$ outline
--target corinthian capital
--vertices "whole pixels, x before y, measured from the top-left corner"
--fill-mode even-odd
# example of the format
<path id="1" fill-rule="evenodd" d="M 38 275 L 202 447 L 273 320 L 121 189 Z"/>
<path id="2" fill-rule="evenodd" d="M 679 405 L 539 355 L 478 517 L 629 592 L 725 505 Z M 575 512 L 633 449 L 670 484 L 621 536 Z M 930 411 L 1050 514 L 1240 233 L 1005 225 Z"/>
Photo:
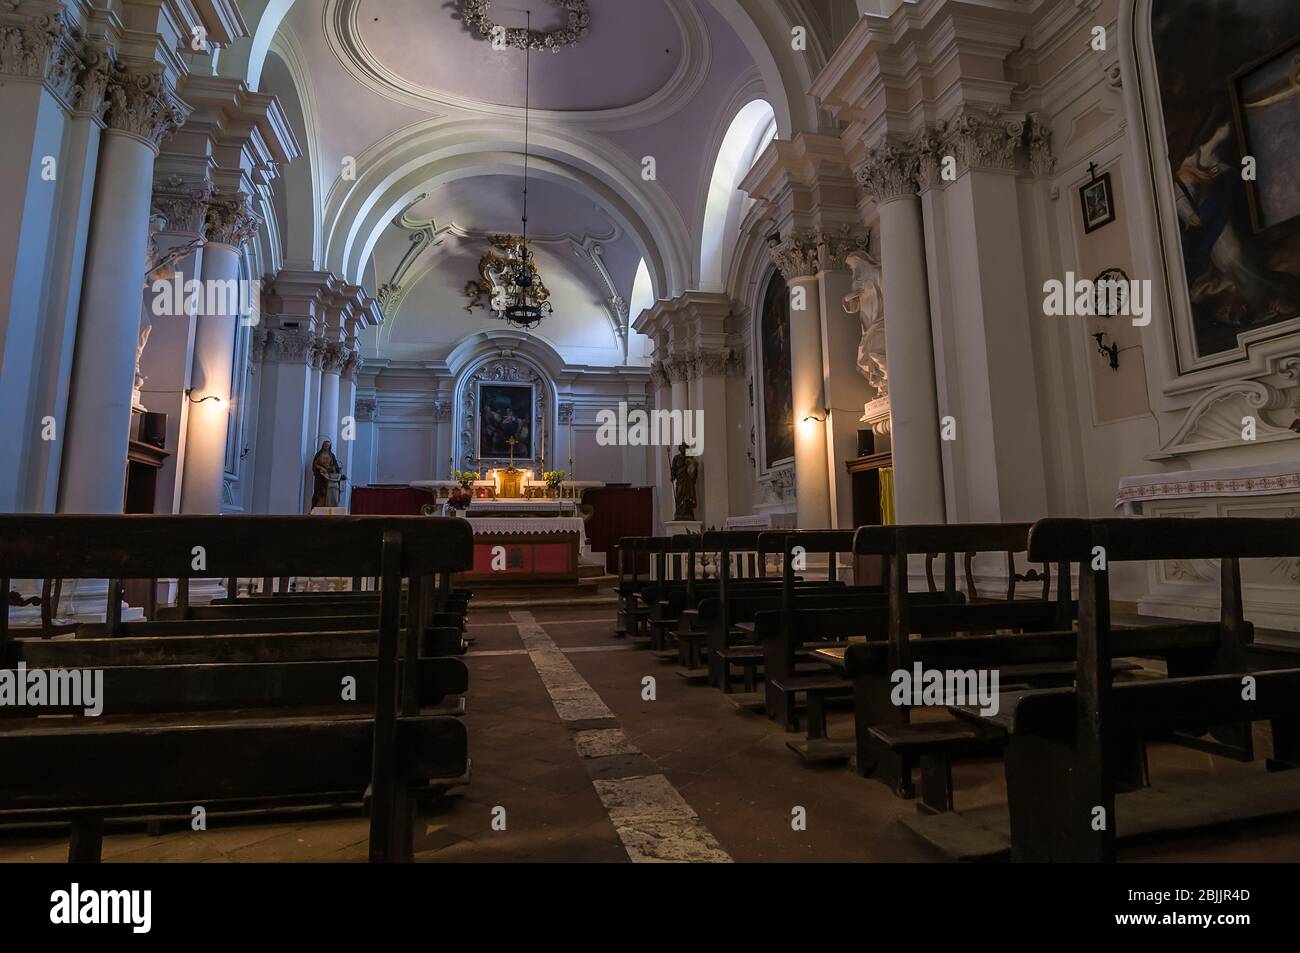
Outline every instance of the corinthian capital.
<path id="1" fill-rule="evenodd" d="M 918 151 L 913 144 L 891 139 L 887 139 L 868 153 L 866 161 L 858 171 L 857 177 L 864 190 L 880 204 L 897 199 L 915 195 L 917 190 L 917 178 L 920 162 Z"/>
<path id="2" fill-rule="evenodd" d="M 668 387 L 671 381 L 665 362 L 660 360 L 654 360 L 650 367 L 650 378 L 653 386 L 657 389 Z"/>
<path id="3" fill-rule="evenodd" d="M 334 342 L 324 343 L 322 348 L 321 363 L 322 370 L 327 373 L 340 374 L 348 356 L 348 350 L 344 345 Z"/>
<path id="4" fill-rule="evenodd" d="M 939 129 L 945 148 L 955 157 L 959 171 L 970 168 L 1000 171 L 1019 171 L 1023 166 L 1023 152 L 1020 148 L 1024 140 L 1026 125 L 1024 117 L 1016 114 L 1005 115 L 998 109 L 984 109 L 966 104 Z"/>
<path id="5" fill-rule="evenodd" d="M 298 364 L 308 364 L 318 342 L 305 331 L 275 329 L 266 331 L 264 362 Z"/>
<path id="6" fill-rule="evenodd" d="M 210 187 L 205 183 L 192 186 L 179 176 L 173 175 L 154 190 L 152 198 L 152 209 L 165 219 L 167 232 L 197 236 L 201 232 L 208 209 L 211 192 Z"/>
<path id="7" fill-rule="evenodd" d="M 815 276 L 820 271 L 819 235 L 811 230 L 795 229 L 782 241 L 775 239 L 769 239 L 769 248 L 775 265 L 787 281 Z"/>
<path id="8" fill-rule="evenodd" d="M 847 257 L 854 251 L 866 250 L 870 233 L 860 229 L 855 229 L 845 223 L 834 233 L 818 232 L 818 246 L 819 266 L 822 271 L 834 271 L 847 269 Z"/>
<path id="9" fill-rule="evenodd" d="M 110 128 L 138 139 L 157 151 L 166 137 L 185 122 L 190 111 L 164 84 L 155 66 L 133 67 L 115 64 L 108 80 L 107 93 L 109 104 L 107 121 Z"/>
<path id="10" fill-rule="evenodd" d="M 205 233 L 208 241 L 240 248 L 255 235 L 261 224 L 261 218 L 250 207 L 248 197 L 242 193 L 229 193 L 214 196 L 207 204 L 205 212 Z"/>
<path id="11" fill-rule="evenodd" d="M 346 352 L 341 368 L 341 375 L 344 381 L 349 381 L 354 380 L 356 372 L 363 364 L 359 350 L 354 348 L 348 348 Z"/>
<path id="12" fill-rule="evenodd" d="M 690 381 L 694 375 L 695 363 L 692 355 L 681 355 L 669 359 L 663 363 L 670 381 L 675 383 Z"/>

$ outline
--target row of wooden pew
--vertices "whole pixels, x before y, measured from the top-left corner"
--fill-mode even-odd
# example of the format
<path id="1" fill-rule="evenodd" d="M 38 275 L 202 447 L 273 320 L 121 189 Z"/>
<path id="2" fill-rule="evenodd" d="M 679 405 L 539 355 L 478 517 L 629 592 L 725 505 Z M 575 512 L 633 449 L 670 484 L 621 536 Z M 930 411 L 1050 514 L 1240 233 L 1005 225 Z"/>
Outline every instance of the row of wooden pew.
<path id="1" fill-rule="evenodd" d="M 1270 772 L 1300 766 L 1300 668 L 1248 669 L 1246 651 L 1255 633 L 1243 610 L 1240 559 L 1300 557 L 1300 519 L 1047 519 L 1037 523 L 867 527 L 851 531 L 724 531 L 668 538 L 640 537 L 622 540 L 617 635 L 649 648 L 687 679 L 735 694 L 739 674 L 742 699 L 795 732 L 806 720 L 807 736 L 789 745 L 810 762 L 854 758 L 859 775 L 887 784 L 898 797 L 917 797 L 915 773 L 920 773 L 919 811 L 935 814 L 954 810 L 953 761 L 999 754 L 1004 758 L 1012 860 L 1114 860 L 1116 848 L 1116 793 L 1147 786 L 1146 740 L 1162 737 L 1241 761 L 1254 760 L 1253 722 L 1268 722 L 1271 730 Z M 1196 622 L 1112 616 L 1110 572 L 1118 564 L 1168 559 L 1220 560 L 1222 599 L 1218 620 Z M 921 717 L 894 693 L 899 673 L 934 672 L 956 677 L 998 673 L 996 712 L 976 703 L 926 705 L 947 717 Z M 853 705 L 855 737 L 851 745 L 826 738 L 826 708 L 839 703 Z M 841 578 L 840 555 L 853 559 L 859 584 Z M 924 572 L 925 588 L 913 592 L 912 578 Z"/>
<path id="2" fill-rule="evenodd" d="M 98 861 L 106 819 L 182 817 L 316 805 L 365 804 L 369 812 L 371 861 L 410 860 L 414 810 L 468 774 L 468 741 L 460 714 L 469 678 L 462 658 L 468 595 L 451 587 L 452 575 L 472 566 L 471 530 L 463 520 L 412 517 L 106 516 L 0 516 L 0 593 L 10 595 L 15 579 L 108 580 L 105 620 L 55 636 L 43 611 L 42 626 L 18 627 L 0 612 L 0 684 L 70 682 L 71 673 L 99 680 L 99 714 L 52 696 L 0 699 L 0 825 L 70 824 L 70 861 Z M 123 621 L 120 597 L 126 580 L 176 581 L 176 605 L 150 607 L 145 621 Z M 351 592 L 271 592 L 270 580 L 325 576 L 355 581 Z M 188 598 L 193 579 L 231 579 L 230 596 L 201 606 Z M 261 594 L 238 595 L 240 578 L 265 579 Z"/>

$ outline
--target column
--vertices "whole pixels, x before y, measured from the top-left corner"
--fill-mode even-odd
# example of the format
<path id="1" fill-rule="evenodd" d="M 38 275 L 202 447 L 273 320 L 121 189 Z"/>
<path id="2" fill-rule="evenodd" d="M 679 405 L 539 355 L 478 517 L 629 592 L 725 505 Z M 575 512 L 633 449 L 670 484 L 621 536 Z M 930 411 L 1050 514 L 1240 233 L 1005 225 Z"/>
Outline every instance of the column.
<path id="1" fill-rule="evenodd" d="M 328 342 L 319 334 L 313 338 L 306 356 L 308 373 L 308 387 L 306 409 L 306 424 L 304 436 L 309 449 L 308 460 L 316 454 L 322 443 L 320 427 L 320 406 L 323 375 L 323 362 Z M 310 512 L 315 479 L 308 468 L 301 472 L 300 500 L 301 512 Z"/>
<path id="2" fill-rule="evenodd" d="M 195 298 L 185 296 L 185 284 L 201 277 L 204 251 L 200 247 L 174 262 L 170 268 L 152 273 L 153 284 L 144 291 L 144 314 L 150 324 L 143 351 L 139 355 L 139 373 L 143 381 L 140 397 L 141 408 L 168 415 L 165 447 L 170 454 L 159 473 L 156 491 L 156 513 L 181 513 L 189 417 L 193 406 L 185 396 L 192 383 L 196 314 Z M 150 228 L 162 226 L 154 237 L 158 259 L 185 246 L 193 246 L 203 238 L 210 189 L 205 179 L 192 179 L 187 182 L 178 176 L 155 188 L 153 199 L 154 220 Z M 182 301 L 176 301 L 178 287 Z"/>
<path id="3" fill-rule="evenodd" d="M 800 529 L 822 529 L 830 526 L 829 480 L 827 462 L 826 398 L 822 365 L 821 304 L 817 236 L 810 231 L 796 230 L 771 249 L 775 263 L 788 284 L 792 392 L 795 456 L 795 479 L 797 522 Z"/>
<path id="4" fill-rule="evenodd" d="M 1035 373 L 1033 319 L 1041 320 L 1041 300 L 1031 302 L 1026 293 L 1025 242 L 1021 231 L 1020 176 L 1042 174 L 1051 168 L 1050 131 L 1034 117 L 965 105 L 931 137 L 931 155 L 952 155 L 956 178 L 949 183 L 936 174 L 933 160 L 922 161 L 920 177 L 929 251 L 927 258 L 930 287 L 938 290 L 931 304 L 940 412 L 956 418 L 956 440 L 944 442 L 950 520 L 1012 522 L 1036 520 L 1047 512 L 1045 454 L 1039 409 L 1040 376 Z"/>
<path id="5" fill-rule="evenodd" d="M 203 248 L 200 309 L 196 319 L 185 448 L 185 466 L 181 497 L 181 512 L 195 514 L 220 514 L 226 470 L 235 353 L 241 306 L 249 291 L 241 291 L 241 260 L 243 244 L 252 237 L 261 223 L 244 194 L 216 195 L 207 205 L 206 222 L 207 243 Z"/>
<path id="6" fill-rule="evenodd" d="M 6 121 L 0 144 L 0 163 L 8 172 L 0 183 L 0 328 L 0 440 L 7 449 L 0 463 L 0 512 L 53 508 L 51 486 L 56 477 L 67 424 L 62 399 L 68 383 L 55 378 L 70 367 L 84 255 L 84 229 L 88 221 L 99 134 L 97 125 L 107 78 L 107 62 L 101 51 L 85 46 L 60 14 L 59 3 L 30 2 L 6 11 L 0 23 L 0 113 Z M 54 419 L 54 439 L 48 439 L 47 416 Z"/>
<path id="7" fill-rule="evenodd" d="M 263 409 L 257 434 L 257 463 L 254 493 L 254 510 L 259 513 L 290 515 L 304 512 L 302 488 L 309 459 L 316 449 L 310 442 L 307 429 L 311 379 L 310 355 L 316 350 L 315 338 L 308 330 L 267 329 L 262 375 L 260 404 Z"/>
<path id="8" fill-rule="evenodd" d="M 118 513 L 122 511 L 142 285 L 145 269 L 154 161 L 162 138 L 185 118 L 183 109 L 161 82 L 158 64 L 141 67 L 116 67 L 109 84 L 110 108 L 97 179 L 82 305 L 77 334 L 59 509 L 64 512 Z"/>
<path id="9" fill-rule="evenodd" d="M 320 405 L 317 441 L 330 440 L 332 447 L 337 447 L 340 416 L 339 411 L 342 368 L 348 356 L 344 346 L 336 342 L 331 342 L 325 345 L 321 360 L 321 378 Z"/>
<path id="10" fill-rule="evenodd" d="M 697 406 L 701 411 L 703 429 L 698 439 L 702 440 L 701 468 L 703 476 L 699 518 L 707 526 L 722 527 L 730 513 L 730 489 L 727 423 L 728 416 L 727 375 L 734 364 L 730 350 L 708 350 L 697 352 L 695 359 Z"/>
<path id="11" fill-rule="evenodd" d="M 898 523 L 941 523 L 945 521 L 943 472 L 940 451 L 940 419 L 936 395 L 924 237 L 916 179 L 919 164 L 915 152 L 889 140 L 871 152 L 859 175 L 864 188 L 878 201 L 883 297 L 885 302 L 886 340 L 891 416 L 896 515 Z"/>
<path id="12" fill-rule="evenodd" d="M 353 465 L 353 451 L 358 439 L 359 424 L 357 420 L 356 399 L 356 374 L 361 363 L 360 355 L 353 338 L 347 350 L 341 367 L 338 414 L 339 422 L 338 433 L 340 438 L 336 444 L 336 453 L 341 469 L 348 479 L 343 488 L 343 505 L 348 506 L 350 489 L 357 477 Z"/>
<path id="13" fill-rule="evenodd" d="M 829 525 L 833 528 L 854 528 L 852 482 L 844 464 L 857 455 L 858 437 L 864 405 L 877 395 L 856 363 L 863 331 L 857 310 L 849 314 L 845 304 L 854 305 L 854 282 L 846 269 L 850 255 L 864 256 L 866 251 L 866 235 L 855 230 L 823 237 L 819 246 L 821 270 L 818 277 L 820 303 L 824 390 L 828 412 L 826 424 L 827 472 L 831 504 Z"/>
<path id="14" fill-rule="evenodd" d="M 659 494 L 656 534 L 663 532 L 663 524 L 674 517 L 674 503 L 670 470 L 670 452 L 661 447 L 652 445 L 649 450 L 653 455 L 653 480 Z M 673 401 L 672 383 L 665 360 L 661 357 L 651 365 L 651 379 L 655 395 L 655 410 L 671 410 Z M 656 352 L 666 357 L 666 335 L 663 352 L 656 344 Z"/>

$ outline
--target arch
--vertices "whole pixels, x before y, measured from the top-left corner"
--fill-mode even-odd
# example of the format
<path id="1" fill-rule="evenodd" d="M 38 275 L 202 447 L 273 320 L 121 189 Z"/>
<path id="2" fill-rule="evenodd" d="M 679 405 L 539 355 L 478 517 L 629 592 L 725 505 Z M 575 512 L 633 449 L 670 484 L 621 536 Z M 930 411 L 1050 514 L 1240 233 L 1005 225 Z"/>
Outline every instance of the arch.
<path id="1" fill-rule="evenodd" d="M 357 159 L 357 168 L 364 170 L 355 182 L 336 181 L 327 198 L 324 219 L 324 266 L 356 284 L 380 234 L 402 207 L 420 193 L 466 177 L 501 172 L 516 174 L 522 169 L 518 124 L 491 119 L 471 118 L 449 122 L 439 118 L 408 127 L 365 150 Z M 678 210 L 660 184 L 641 180 L 640 165 L 612 147 L 553 128 L 534 129 L 530 174 L 564 183 L 601 202 L 606 212 L 632 235 L 648 265 L 658 297 L 667 297 L 684 290 L 691 274 L 688 232 Z"/>
<path id="2" fill-rule="evenodd" d="M 258 91 L 267 55 L 282 24 L 295 0 L 239 0 L 239 12 L 250 31 L 250 35 L 237 38 L 221 55 L 218 67 L 219 75 L 226 77 L 237 77 L 243 80 L 251 90 Z"/>
<path id="3" fill-rule="evenodd" d="M 283 259 L 292 266 L 307 269 L 317 269 L 322 259 L 322 216 L 319 177 L 320 147 L 314 100 L 300 53 L 290 37 L 282 37 L 277 39 L 265 63 L 269 90 L 275 93 L 295 134 L 306 147 L 303 155 L 282 168 L 278 188 L 282 190 L 286 214 L 281 226 Z"/>
<path id="4" fill-rule="evenodd" d="M 532 384 L 535 396 L 534 425 L 540 420 L 541 438 L 533 444 L 536 454 L 515 461 L 517 465 L 542 470 L 547 456 L 553 452 L 558 425 L 559 392 L 556 377 L 556 365 L 559 355 L 545 345 L 515 331 L 489 330 L 469 337 L 454 350 L 448 363 L 454 377 L 452 413 L 453 427 L 453 456 L 459 468 L 472 469 L 481 461 L 477 451 L 477 385 L 480 381 L 490 382 Z"/>
<path id="5" fill-rule="evenodd" d="M 738 236 L 740 218 L 747 199 L 739 190 L 739 184 L 761 150 L 776 134 L 775 112 L 766 100 L 756 98 L 744 105 L 734 116 L 717 152 L 706 200 L 699 249 L 699 276 L 701 289 L 707 291 L 721 291 L 725 288 L 724 251 L 728 239 Z"/>
<path id="6" fill-rule="evenodd" d="M 797 26 L 807 26 L 791 19 L 783 4 L 770 0 L 707 0 L 736 32 L 758 68 L 776 118 L 779 136 L 789 139 L 797 132 L 816 132 L 820 124 L 818 103 L 808 93 L 820 64 L 814 37 L 810 35 L 808 51 L 795 51 L 791 44 L 792 30 Z"/>

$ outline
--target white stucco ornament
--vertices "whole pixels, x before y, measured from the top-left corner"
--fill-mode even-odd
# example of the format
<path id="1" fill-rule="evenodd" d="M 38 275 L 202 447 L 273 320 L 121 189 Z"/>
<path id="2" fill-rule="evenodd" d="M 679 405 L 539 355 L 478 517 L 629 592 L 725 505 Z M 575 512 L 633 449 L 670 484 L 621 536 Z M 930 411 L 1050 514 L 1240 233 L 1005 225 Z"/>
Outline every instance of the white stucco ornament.
<path id="1" fill-rule="evenodd" d="M 553 52 L 578 44 L 589 32 L 590 16 L 586 0 L 550 0 L 554 5 L 567 12 L 567 23 L 564 28 L 551 31 L 541 31 L 518 28 L 504 28 L 490 17 L 491 0 L 462 0 L 462 19 L 471 29 L 475 30 L 484 38 L 491 39 L 496 35 L 502 36 L 506 45 L 515 49 L 549 50 Z"/>

